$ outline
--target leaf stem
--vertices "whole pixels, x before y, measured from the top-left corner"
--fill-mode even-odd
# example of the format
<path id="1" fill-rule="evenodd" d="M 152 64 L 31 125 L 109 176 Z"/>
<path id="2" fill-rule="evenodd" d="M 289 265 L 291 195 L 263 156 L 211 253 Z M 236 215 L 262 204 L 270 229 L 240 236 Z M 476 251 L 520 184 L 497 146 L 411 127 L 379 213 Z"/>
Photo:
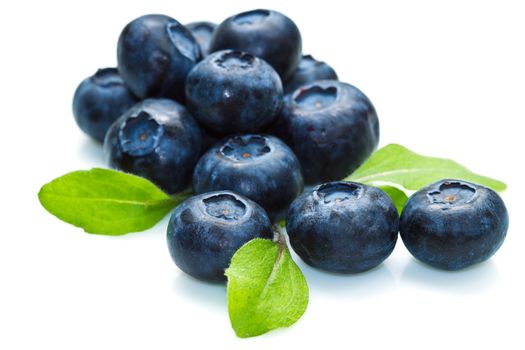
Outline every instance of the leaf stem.
<path id="1" fill-rule="evenodd" d="M 286 246 L 286 239 L 283 230 L 284 229 L 277 224 L 276 224 L 272 226 L 272 230 L 274 235 L 273 241 L 279 244 L 279 257 Z"/>

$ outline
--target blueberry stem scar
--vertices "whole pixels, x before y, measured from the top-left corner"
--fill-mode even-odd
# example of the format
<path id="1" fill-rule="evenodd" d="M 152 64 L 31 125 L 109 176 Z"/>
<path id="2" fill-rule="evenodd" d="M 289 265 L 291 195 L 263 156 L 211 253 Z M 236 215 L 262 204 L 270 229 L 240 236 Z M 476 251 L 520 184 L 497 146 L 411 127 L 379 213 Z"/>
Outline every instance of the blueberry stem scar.
<path id="1" fill-rule="evenodd" d="M 325 88 L 317 85 L 313 85 L 304 89 L 299 90 L 294 97 L 294 102 L 302 108 L 307 110 L 320 109 L 331 105 L 335 102 L 337 98 L 338 92 L 336 87 L 332 86 Z"/>

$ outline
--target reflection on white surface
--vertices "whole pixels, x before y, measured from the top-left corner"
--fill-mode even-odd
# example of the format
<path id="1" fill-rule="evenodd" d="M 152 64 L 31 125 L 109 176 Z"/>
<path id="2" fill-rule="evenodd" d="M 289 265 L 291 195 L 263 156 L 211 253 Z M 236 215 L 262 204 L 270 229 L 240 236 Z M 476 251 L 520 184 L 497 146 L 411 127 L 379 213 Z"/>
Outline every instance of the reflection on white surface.
<path id="1" fill-rule="evenodd" d="M 413 258 L 411 258 L 402 273 L 401 278 L 401 283 L 414 283 L 431 288 L 446 291 L 453 293 L 463 293 L 467 294 L 484 292 L 491 287 L 497 284 L 499 278 L 499 274 L 496 266 L 492 260 L 457 271 L 450 271 L 440 270 L 424 264 Z"/>
<path id="2" fill-rule="evenodd" d="M 182 272 L 175 277 L 173 285 L 173 292 L 179 295 L 182 295 L 186 298 L 191 299 L 198 303 L 204 304 L 215 309 L 222 309 L 224 312 L 227 308 L 226 285 L 218 283 L 209 283 L 198 280 Z"/>
<path id="3" fill-rule="evenodd" d="M 102 145 L 94 140 L 87 136 L 83 135 L 83 141 L 79 142 L 78 153 L 79 158 L 90 164 L 94 166 L 103 167 L 107 167 L 104 162 L 103 153 L 103 149 Z"/>
<path id="4" fill-rule="evenodd" d="M 380 293 L 384 293 L 389 289 L 395 287 L 395 280 L 392 274 L 384 263 L 368 271 L 357 274 L 339 274 L 322 271 L 311 267 L 296 258 L 295 260 L 304 274 L 312 293 L 325 293 L 335 297 L 348 298 L 346 297 L 359 298 L 364 298 L 371 297 Z"/>

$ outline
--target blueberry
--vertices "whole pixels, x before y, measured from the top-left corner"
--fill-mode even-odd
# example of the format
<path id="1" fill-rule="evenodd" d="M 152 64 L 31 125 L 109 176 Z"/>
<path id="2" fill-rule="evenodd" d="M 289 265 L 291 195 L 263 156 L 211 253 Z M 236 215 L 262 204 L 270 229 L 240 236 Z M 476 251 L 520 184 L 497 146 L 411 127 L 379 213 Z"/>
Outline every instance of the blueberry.
<path id="1" fill-rule="evenodd" d="M 285 93 L 291 93 L 299 87 L 319 80 L 338 80 L 338 76 L 333 68 L 324 62 L 318 61 L 310 55 L 304 55 L 302 58 L 296 70 L 290 79 L 286 83 L 284 86 Z"/>
<path id="2" fill-rule="evenodd" d="M 242 245 L 255 238 L 273 238 L 270 221 L 262 208 L 254 202 L 244 197 L 229 191 L 219 191 L 199 195 L 192 197 L 181 204 L 175 209 L 168 224 L 167 237 L 168 245 L 171 256 L 176 265 L 187 274 L 199 279 L 212 282 L 221 282 L 225 280 L 224 271 L 228 266 L 233 255 Z"/>
<path id="3" fill-rule="evenodd" d="M 203 146 L 201 150 L 201 154 L 205 153 L 212 147 L 222 139 L 222 137 L 210 132 L 209 131 L 202 128 L 201 127 L 201 132 L 203 139 Z"/>
<path id="4" fill-rule="evenodd" d="M 76 121 L 81 130 L 99 142 L 103 142 L 106 133 L 112 123 L 122 114 L 137 102 L 137 100 L 126 86 L 115 68 L 107 68 L 103 69 L 99 69 L 94 75 L 83 80 L 76 90 L 73 99 L 73 113 Z"/>
<path id="5" fill-rule="evenodd" d="M 334 272 L 345 273 L 356 273 L 368 270 L 378 265 L 386 259 L 394 249 L 397 238 L 399 223 L 397 210 L 389 196 L 380 189 L 353 182 L 332 182 L 320 185 L 311 190 L 304 193 L 293 202 L 286 217 L 286 226 L 291 245 L 296 253 L 308 264 L 314 267 Z"/>
<path id="6" fill-rule="evenodd" d="M 508 213 L 503 201 L 497 193 L 490 189 L 480 185 L 461 180 L 445 179 L 434 183 L 420 190 L 411 196 L 403 209 L 401 217 L 400 231 L 403 242 L 412 255 L 421 261 L 437 268 L 448 270 L 458 270 L 489 259 L 499 248 L 505 239 L 509 221 Z"/>
<path id="7" fill-rule="evenodd" d="M 217 133 L 225 135 L 240 132 L 255 132 L 272 122 L 277 115 L 282 104 L 283 93 L 280 78 L 272 67 L 262 60 L 250 54 L 231 50 L 226 50 L 213 53 L 200 62 L 188 75 L 186 83 L 186 97 L 188 109 L 202 125 Z"/>
<path id="8" fill-rule="evenodd" d="M 302 44 L 300 32 L 293 21 L 281 13 L 274 11 L 262 9 L 252 10 L 253 11 L 244 12 L 228 18 L 220 24 L 216 30 L 211 42 L 210 47 L 210 52 L 226 49 L 234 49 L 248 52 L 261 58 L 268 62 L 279 74 L 282 80 L 285 81 L 293 74 L 300 61 L 302 52 Z"/>
<path id="9" fill-rule="evenodd" d="M 199 45 L 189 30 L 174 19 L 164 15 L 145 15 L 134 20 L 127 25 L 120 34 L 117 51 L 118 67 L 119 73 L 135 95 L 141 98 L 152 97 L 166 97 L 184 101 L 184 82 L 188 73 L 200 59 L 201 55 Z"/>
<path id="10" fill-rule="evenodd" d="M 261 205 L 268 213 L 272 220 L 279 219 L 293 200 L 303 191 L 303 181 L 299 162 L 291 150 L 281 141 L 275 137 L 262 135 L 244 135 L 231 137 L 217 144 L 206 153 L 198 162 L 193 175 L 193 185 L 195 193 L 200 193 L 218 190 L 230 190 L 245 196 Z"/>
<path id="11" fill-rule="evenodd" d="M 147 99 L 135 105 L 117 120 L 110 128 L 105 138 L 104 151 L 108 162 L 111 167 L 147 178 L 169 194 L 183 190 L 189 185 L 193 169 L 199 158 L 203 141 L 200 130 L 196 122 L 183 106 L 172 100 L 166 99 Z"/>
<path id="12" fill-rule="evenodd" d="M 379 125 L 376 112 L 370 100 L 359 90 L 351 85 L 333 80 L 326 80 L 312 83 L 302 87 L 291 94 L 285 96 L 282 112 L 267 132 L 275 135 L 289 145 L 301 162 L 305 183 L 312 184 L 342 179 L 351 173 L 368 158 L 378 144 L 379 134 Z"/>
<path id="13" fill-rule="evenodd" d="M 209 53 L 209 48 L 212 36 L 214 32 L 217 27 L 217 24 L 209 22 L 193 22 L 185 25 L 185 27 L 192 33 L 194 37 L 197 41 L 200 47 L 203 56 L 207 56 Z"/>

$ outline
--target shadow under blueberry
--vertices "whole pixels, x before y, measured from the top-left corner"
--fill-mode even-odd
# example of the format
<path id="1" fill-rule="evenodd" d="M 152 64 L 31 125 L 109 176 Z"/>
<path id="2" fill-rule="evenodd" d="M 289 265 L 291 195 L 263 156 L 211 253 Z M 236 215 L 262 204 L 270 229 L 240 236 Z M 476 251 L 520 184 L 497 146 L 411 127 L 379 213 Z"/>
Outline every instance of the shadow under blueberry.
<path id="1" fill-rule="evenodd" d="M 300 268 L 305 276 L 312 293 L 327 293 L 334 297 L 349 298 L 347 297 L 358 298 L 367 298 L 384 293 L 388 293 L 396 285 L 394 277 L 391 272 L 384 263 L 381 264 L 371 270 L 355 274 L 340 274 L 328 272 L 313 268 L 303 262 L 299 258 L 294 258 Z"/>
<path id="2" fill-rule="evenodd" d="M 94 140 L 88 137 L 84 137 L 84 138 L 79 147 L 78 152 L 80 159 L 84 160 L 90 163 L 94 167 L 107 167 L 104 161 L 102 144 L 101 144 Z"/>
<path id="3" fill-rule="evenodd" d="M 483 292 L 496 284 L 499 278 L 499 274 L 495 264 L 491 260 L 457 271 L 446 271 L 435 268 L 422 263 L 412 257 L 401 274 L 401 283 L 414 283 L 432 288 L 451 292 L 452 293 L 461 293 L 470 294 Z"/>
<path id="4" fill-rule="evenodd" d="M 175 278 L 173 285 L 174 290 L 178 295 L 182 295 L 186 298 L 194 300 L 201 304 L 205 304 L 216 309 L 225 310 L 227 309 L 227 302 L 226 283 L 209 283 L 198 280 L 184 273 L 180 273 Z"/>

